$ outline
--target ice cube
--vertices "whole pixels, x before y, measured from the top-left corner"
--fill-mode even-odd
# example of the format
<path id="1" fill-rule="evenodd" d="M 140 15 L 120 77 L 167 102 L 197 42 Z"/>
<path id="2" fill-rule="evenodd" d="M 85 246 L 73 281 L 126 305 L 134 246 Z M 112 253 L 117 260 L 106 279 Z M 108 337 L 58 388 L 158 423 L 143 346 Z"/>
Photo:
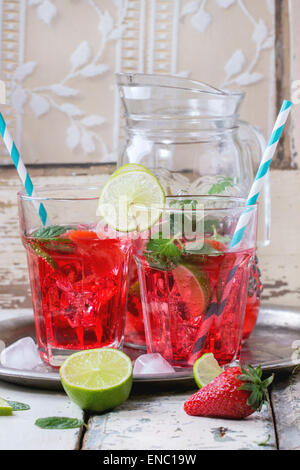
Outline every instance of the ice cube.
<path id="1" fill-rule="evenodd" d="M 110 227 L 102 218 L 97 224 L 95 230 L 97 234 L 98 238 L 103 239 L 116 239 L 120 237 L 120 233 L 115 231 L 112 227 Z"/>
<path id="2" fill-rule="evenodd" d="M 2 366 L 15 369 L 31 370 L 38 365 L 43 363 L 41 359 L 38 352 L 37 346 L 31 337 L 24 337 L 15 342 L 2 351 L 0 357 L 0 361 Z"/>
<path id="3" fill-rule="evenodd" d="M 147 354 L 144 354 L 138 357 L 135 362 L 133 372 L 134 375 L 141 375 L 139 374 L 151 375 L 175 373 L 174 368 L 158 353 L 151 353 Z"/>

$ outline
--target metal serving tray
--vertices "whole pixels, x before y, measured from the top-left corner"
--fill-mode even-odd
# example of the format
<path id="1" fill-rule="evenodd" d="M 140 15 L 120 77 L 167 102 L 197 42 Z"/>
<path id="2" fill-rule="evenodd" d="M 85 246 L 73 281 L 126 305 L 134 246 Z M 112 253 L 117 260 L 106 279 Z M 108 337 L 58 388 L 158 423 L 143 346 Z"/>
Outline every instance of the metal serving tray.
<path id="1" fill-rule="evenodd" d="M 248 362 L 255 366 L 261 364 L 264 371 L 275 371 L 294 368 L 300 360 L 300 354 L 298 361 L 296 351 L 297 345 L 296 340 L 300 341 L 300 309 L 269 305 L 265 305 L 261 307 L 258 323 L 252 335 L 243 346 L 241 357 L 242 364 Z M 58 371 L 46 365 L 41 366 L 38 370 L 21 370 L 3 367 L 0 363 L 0 380 L 31 387 L 56 390 L 61 388 Z M 0 338 L 6 346 L 25 336 L 35 337 L 33 314 L 27 313 L 17 318 L 0 320 Z M 181 369 L 172 374 L 148 375 L 141 375 L 133 377 L 135 383 L 167 383 L 188 381 L 193 377 L 192 369 Z M 145 352 L 132 349 L 126 349 L 126 353 L 134 359 L 140 354 Z"/>

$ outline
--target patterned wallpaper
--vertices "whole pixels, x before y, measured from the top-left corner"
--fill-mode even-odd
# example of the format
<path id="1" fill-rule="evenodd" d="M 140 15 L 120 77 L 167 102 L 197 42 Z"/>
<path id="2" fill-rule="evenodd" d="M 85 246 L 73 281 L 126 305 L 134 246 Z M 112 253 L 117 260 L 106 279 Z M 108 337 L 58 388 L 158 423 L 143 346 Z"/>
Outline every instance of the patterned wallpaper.
<path id="1" fill-rule="evenodd" d="M 274 0 L 0 0 L 0 78 L 7 83 L 7 105 L 3 107 L 3 113 L 27 163 L 48 163 L 63 162 L 70 163 L 115 161 L 118 149 L 120 120 L 120 104 L 113 73 L 121 71 L 174 74 L 207 82 L 215 86 L 244 90 L 247 94 L 241 116 L 261 128 L 266 135 L 271 128 L 275 114 Z M 11 162 L 1 145 L 0 162 L 4 164 Z"/>

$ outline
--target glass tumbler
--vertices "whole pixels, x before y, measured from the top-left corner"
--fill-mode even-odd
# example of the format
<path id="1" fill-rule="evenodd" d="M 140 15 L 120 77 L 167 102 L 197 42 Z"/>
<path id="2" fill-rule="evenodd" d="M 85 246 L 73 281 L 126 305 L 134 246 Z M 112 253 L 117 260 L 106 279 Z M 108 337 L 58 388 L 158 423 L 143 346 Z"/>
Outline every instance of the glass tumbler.
<path id="1" fill-rule="evenodd" d="M 118 238 L 108 234 L 102 235 L 101 223 L 97 223 L 96 214 L 97 203 L 100 192 L 99 188 L 52 187 L 42 189 L 36 188 L 35 197 L 29 197 L 23 191 L 18 194 L 19 217 L 22 241 L 26 249 L 38 348 L 42 359 L 53 366 L 60 366 L 66 356 L 76 351 L 107 346 L 117 348 L 122 347 L 127 296 L 128 268 L 131 257 L 131 243 L 126 236 Z M 49 223 L 43 227 L 35 206 L 41 203 L 45 206 Z"/>
<path id="2" fill-rule="evenodd" d="M 135 249 L 134 254 L 137 265 L 142 302 L 147 348 L 149 353 L 159 353 L 175 367 L 190 367 L 200 356 L 211 351 L 221 365 L 232 363 L 239 358 L 240 353 L 248 286 L 249 268 L 255 255 L 257 223 L 257 206 L 251 206 L 252 216 L 239 245 L 233 249 L 229 247 L 239 218 L 245 208 L 245 200 L 240 198 L 216 196 L 169 197 L 157 223 L 146 233 L 140 234 L 142 240 Z M 136 206 L 137 211 L 147 211 L 148 209 Z"/>

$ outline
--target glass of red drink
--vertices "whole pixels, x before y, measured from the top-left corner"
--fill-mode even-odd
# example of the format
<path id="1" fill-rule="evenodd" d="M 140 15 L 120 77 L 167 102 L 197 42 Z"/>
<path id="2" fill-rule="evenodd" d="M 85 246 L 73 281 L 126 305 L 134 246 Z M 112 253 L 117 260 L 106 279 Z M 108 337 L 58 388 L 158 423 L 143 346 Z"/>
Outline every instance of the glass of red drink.
<path id="1" fill-rule="evenodd" d="M 212 352 L 221 365 L 231 363 L 239 358 L 243 329 L 250 266 L 255 255 L 256 244 L 257 206 L 252 206 L 252 217 L 246 229 L 241 243 L 234 250 L 230 249 L 230 244 L 238 219 L 245 207 L 245 200 L 239 198 L 216 196 L 177 196 L 168 198 L 159 222 L 146 233 L 141 234 L 143 241 L 135 250 L 135 259 L 138 267 L 139 283 L 141 293 L 147 348 L 148 352 L 158 352 L 175 367 L 190 367 L 204 353 Z"/>
<path id="2" fill-rule="evenodd" d="M 117 237 L 102 233 L 96 220 L 97 204 L 100 188 L 53 187 L 48 189 L 36 189 L 36 197 L 29 197 L 23 191 L 18 194 L 19 215 L 22 241 L 26 249 L 38 347 L 42 359 L 53 366 L 59 366 L 67 355 L 80 350 L 102 347 L 121 347 L 123 342 L 127 294 L 128 272 L 131 256 L 131 241 L 125 236 Z M 48 215 L 49 224 L 44 228 L 34 205 L 34 201 L 44 204 Z"/>

